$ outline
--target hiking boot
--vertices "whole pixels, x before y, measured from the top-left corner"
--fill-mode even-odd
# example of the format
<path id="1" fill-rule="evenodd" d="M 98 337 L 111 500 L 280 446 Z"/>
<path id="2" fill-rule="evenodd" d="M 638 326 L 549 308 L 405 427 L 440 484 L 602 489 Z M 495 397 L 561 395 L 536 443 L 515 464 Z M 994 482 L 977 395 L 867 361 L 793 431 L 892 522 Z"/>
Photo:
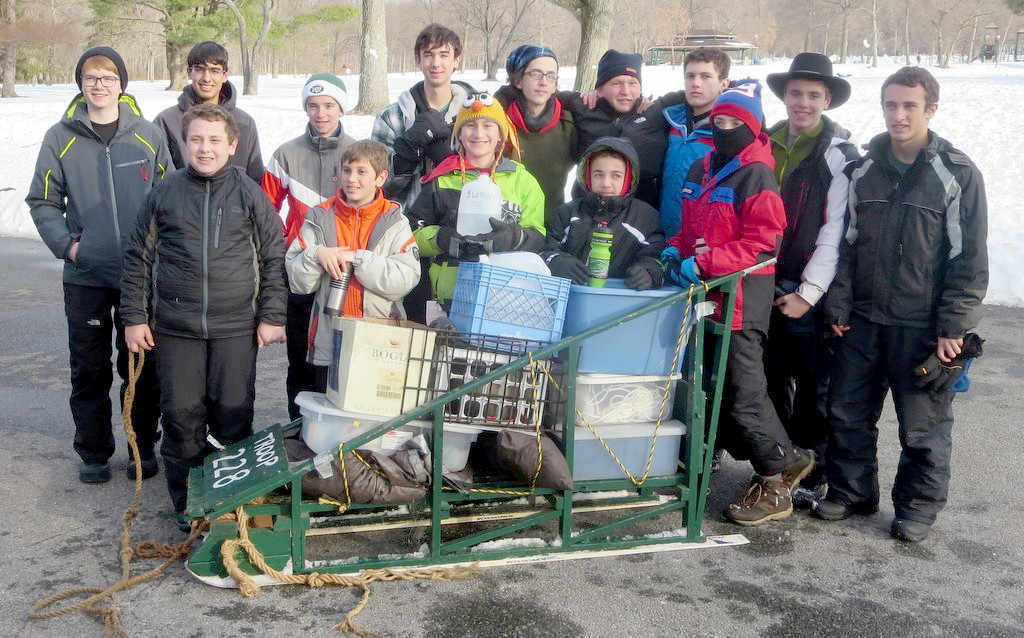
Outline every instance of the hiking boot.
<path id="1" fill-rule="evenodd" d="M 84 462 L 80 465 L 79 474 L 79 480 L 84 483 L 103 483 L 110 480 L 111 474 L 109 464 L 105 463 L 88 463 Z"/>
<path id="2" fill-rule="evenodd" d="M 155 456 L 147 458 L 143 457 L 141 460 L 142 474 L 142 479 L 144 480 L 152 477 L 158 474 L 159 468 Z M 135 465 L 133 461 L 131 461 L 126 469 L 127 478 L 134 481 L 136 476 Z"/>
<path id="3" fill-rule="evenodd" d="M 729 520 L 740 525 L 749 526 L 756 526 L 772 520 L 776 520 L 788 517 L 792 514 L 793 509 L 790 491 L 783 481 L 767 479 L 756 475 L 752 480 L 745 493 L 738 503 L 729 505 L 723 515 Z"/>
<path id="4" fill-rule="evenodd" d="M 191 532 L 191 520 L 187 518 L 184 512 L 180 511 L 181 512 L 175 512 L 175 518 L 178 529 L 183 532 L 187 533 Z"/>
<path id="5" fill-rule="evenodd" d="M 909 542 L 919 542 L 925 540 L 929 534 L 930 528 L 929 524 L 919 522 L 906 519 L 894 518 L 892 523 L 890 532 L 892 537 L 898 540 Z"/>
<path id="6" fill-rule="evenodd" d="M 827 493 L 827 484 L 824 480 L 816 484 L 808 486 L 801 485 L 797 489 L 792 491 L 792 498 L 794 507 L 800 509 L 807 509 L 812 507 L 815 502 L 824 500 Z"/>
<path id="7" fill-rule="evenodd" d="M 789 489 L 791 493 L 798 488 L 800 482 L 815 468 L 815 456 L 813 451 L 794 446 L 794 462 L 782 472 L 782 480 Z"/>
<path id="8" fill-rule="evenodd" d="M 845 519 L 854 514 L 869 515 L 878 511 L 878 503 L 866 502 L 851 504 L 843 501 L 826 498 L 827 499 L 817 501 L 812 505 L 811 510 L 812 514 L 821 519 L 829 521 L 836 521 Z"/>

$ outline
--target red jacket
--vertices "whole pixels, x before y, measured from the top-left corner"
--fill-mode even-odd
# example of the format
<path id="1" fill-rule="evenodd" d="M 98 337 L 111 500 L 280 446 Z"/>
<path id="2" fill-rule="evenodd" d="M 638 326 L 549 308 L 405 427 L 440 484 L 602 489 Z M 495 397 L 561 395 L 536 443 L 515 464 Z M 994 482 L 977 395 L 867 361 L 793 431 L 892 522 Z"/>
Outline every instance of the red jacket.
<path id="1" fill-rule="evenodd" d="M 715 175 L 710 175 L 713 153 L 694 163 L 683 186 L 682 224 L 679 233 L 669 240 L 669 244 L 677 248 L 684 259 L 694 255 L 702 278 L 708 280 L 724 276 L 749 267 L 774 255 L 787 223 L 784 207 L 773 171 L 774 163 L 769 138 L 763 133 Z M 748 327 L 767 329 L 774 292 L 774 264 L 747 276 L 739 285 L 732 325 L 733 331 Z M 714 318 L 721 319 L 721 295 L 713 294 L 708 297 L 720 302 Z M 708 248 L 696 255 L 700 238 Z"/>

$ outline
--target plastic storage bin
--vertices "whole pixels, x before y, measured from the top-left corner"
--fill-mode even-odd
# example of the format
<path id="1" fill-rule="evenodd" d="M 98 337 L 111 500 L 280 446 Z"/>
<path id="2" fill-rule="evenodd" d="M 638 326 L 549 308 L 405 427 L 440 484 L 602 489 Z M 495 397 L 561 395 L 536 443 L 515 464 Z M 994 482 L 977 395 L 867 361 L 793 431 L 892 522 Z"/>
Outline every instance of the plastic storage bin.
<path id="1" fill-rule="evenodd" d="M 548 377 L 539 369 L 532 377 L 529 369 L 523 369 L 500 378 L 472 393 L 449 402 L 445 408 L 445 418 L 460 423 L 509 426 L 534 426 L 537 409 L 543 414 L 548 387 Z M 439 394 L 466 384 L 518 358 L 519 354 L 507 354 L 476 348 L 464 348 L 449 346 L 441 346 L 441 359 L 435 363 L 436 385 Z M 537 363 L 545 370 L 550 370 L 551 361 L 545 360 Z"/>
<path id="2" fill-rule="evenodd" d="M 571 280 L 481 263 L 460 263 L 449 317 L 459 332 L 466 334 L 480 334 L 528 339 L 549 343 L 561 339 Z"/>
<path id="3" fill-rule="evenodd" d="M 592 337 L 581 344 L 578 368 L 580 372 L 628 375 L 668 375 L 686 304 L 682 301 L 645 315 Z M 622 279 L 609 278 L 604 288 L 572 285 L 565 324 L 565 336 L 571 336 L 680 291 L 676 286 L 638 292 L 627 287 Z M 685 349 L 684 342 L 677 365 L 681 366 Z"/>
<path id="4" fill-rule="evenodd" d="M 340 410 L 328 400 L 324 393 L 300 392 L 295 399 L 303 418 L 301 434 L 303 440 L 310 449 L 317 453 L 336 451 L 340 443 L 389 421 L 392 417 L 383 417 Z M 398 449 L 403 443 L 414 435 L 414 430 L 406 427 L 386 432 L 383 436 L 363 444 L 360 448 L 386 453 Z"/>
<path id="5" fill-rule="evenodd" d="M 635 478 L 642 476 L 651 447 L 655 428 L 654 422 L 641 424 L 598 426 L 594 428 L 612 451 Z M 588 427 L 575 427 L 575 434 L 573 479 L 577 481 L 627 478 L 622 471 Z M 676 474 L 680 448 L 686 427 L 678 420 L 664 420 L 659 428 L 655 451 L 648 476 L 660 476 Z"/>
<path id="6" fill-rule="evenodd" d="M 442 449 L 442 468 L 444 473 L 459 472 L 467 466 L 471 444 L 476 441 L 482 429 L 467 425 L 444 423 L 444 435 Z M 429 442 L 432 434 L 432 423 L 428 421 L 413 421 L 406 425 L 424 435 Z"/>
<path id="7" fill-rule="evenodd" d="M 660 411 L 663 419 L 671 418 L 674 403 L 676 383 L 681 377 L 680 373 L 670 376 L 633 376 L 590 374 L 581 374 L 577 376 L 576 395 L 576 424 L 584 425 L 583 417 L 592 425 L 605 425 L 654 422 L 658 419 Z M 669 386 L 665 409 L 660 410 L 667 382 Z"/>

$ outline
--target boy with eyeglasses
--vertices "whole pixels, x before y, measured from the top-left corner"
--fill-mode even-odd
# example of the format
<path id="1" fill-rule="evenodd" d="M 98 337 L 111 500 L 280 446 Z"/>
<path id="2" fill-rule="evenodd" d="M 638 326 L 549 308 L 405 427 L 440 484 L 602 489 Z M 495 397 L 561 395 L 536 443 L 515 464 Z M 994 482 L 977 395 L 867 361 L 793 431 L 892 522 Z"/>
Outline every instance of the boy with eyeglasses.
<path id="1" fill-rule="evenodd" d="M 243 169 L 250 178 L 260 184 L 264 170 L 257 129 L 253 118 L 236 106 L 238 91 L 228 79 L 228 51 L 221 45 L 211 41 L 205 41 L 194 46 L 188 53 L 186 70 L 190 81 L 179 97 L 177 105 L 168 108 L 158 114 L 154 121 L 163 131 L 175 168 L 180 169 L 187 165 L 187 158 L 184 152 L 181 123 L 185 113 L 193 106 L 204 103 L 220 105 L 232 115 L 239 132 L 237 151 L 231 158 L 231 163 Z"/>
<path id="2" fill-rule="evenodd" d="M 64 260 L 63 283 L 70 355 L 71 387 L 70 408 L 75 425 L 74 448 L 82 460 L 78 477 L 84 483 L 98 483 L 110 480 L 109 460 L 115 449 L 112 427 L 111 382 L 112 331 L 117 349 L 117 366 L 123 397 L 127 376 L 127 351 L 123 337 L 124 326 L 118 315 L 124 236 L 133 225 L 148 193 L 170 168 L 170 156 L 158 128 L 143 118 L 133 97 L 123 92 L 129 79 L 121 56 L 110 47 L 95 47 L 82 54 L 74 75 L 81 91 L 43 139 L 27 201 L 40 236 L 57 259 Z M 159 472 L 154 453 L 159 413 L 155 366 L 146 364 L 140 377 L 132 414 L 139 447 L 143 479 Z M 135 479 L 135 465 L 129 464 L 128 476 Z"/>

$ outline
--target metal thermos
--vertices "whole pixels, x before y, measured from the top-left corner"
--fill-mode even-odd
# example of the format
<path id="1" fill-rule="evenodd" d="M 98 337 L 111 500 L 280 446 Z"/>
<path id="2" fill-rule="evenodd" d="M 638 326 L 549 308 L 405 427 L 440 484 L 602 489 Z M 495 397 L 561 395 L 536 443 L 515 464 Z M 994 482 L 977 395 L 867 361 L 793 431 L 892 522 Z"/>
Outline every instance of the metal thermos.
<path id="1" fill-rule="evenodd" d="M 343 314 L 344 303 L 351 275 L 351 271 L 346 267 L 342 273 L 341 278 L 337 279 L 332 278 L 330 284 L 325 311 L 328 316 L 341 317 Z"/>

